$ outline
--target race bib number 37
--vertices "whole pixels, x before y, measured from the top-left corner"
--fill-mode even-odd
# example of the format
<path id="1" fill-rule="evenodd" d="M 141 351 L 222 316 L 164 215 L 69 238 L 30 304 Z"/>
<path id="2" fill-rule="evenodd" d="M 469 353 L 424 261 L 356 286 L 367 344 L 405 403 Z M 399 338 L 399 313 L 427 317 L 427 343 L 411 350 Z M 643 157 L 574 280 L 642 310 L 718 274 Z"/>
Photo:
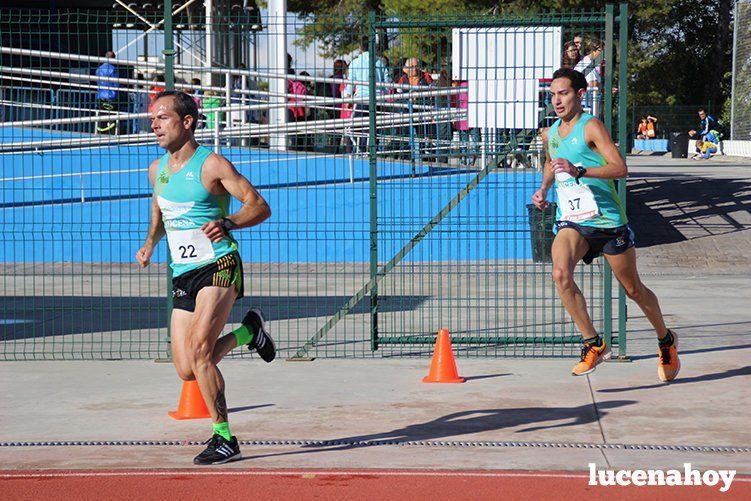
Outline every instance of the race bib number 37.
<path id="1" fill-rule="evenodd" d="M 168 242 L 173 262 L 177 264 L 186 264 L 195 263 L 213 260 L 215 256 L 214 249 L 212 243 L 206 235 L 199 229 L 172 231 L 168 233 Z"/>
<path id="2" fill-rule="evenodd" d="M 559 173 L 556 176 L 556 189 L 559 206 L 561 210 L 561 220 L 576 222 L 588 220 L 600 214 L 600 212 L 593 193 L 589 187 L 583 183 L 577 183 L 575 178 L 567 174 Z"/>

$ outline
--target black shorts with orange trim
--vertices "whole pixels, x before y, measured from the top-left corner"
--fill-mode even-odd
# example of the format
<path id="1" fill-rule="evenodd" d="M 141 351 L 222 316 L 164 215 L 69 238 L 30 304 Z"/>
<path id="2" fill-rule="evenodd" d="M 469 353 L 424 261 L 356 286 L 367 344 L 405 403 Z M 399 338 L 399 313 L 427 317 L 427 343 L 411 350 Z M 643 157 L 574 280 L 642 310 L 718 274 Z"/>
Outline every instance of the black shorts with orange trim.
<path id="1" fill-rule="evenodd" d="M 191 312 L 195 312 L 196 299 L 198 292 L 205 287 L 235 287 L 238 294 L 236 300 L 244 297 L 244 288 L 242 262 L 237 252 L 232 252 L 207 265 L 187 272 L 172 279 L 172 288 L 173 308 Z"/>

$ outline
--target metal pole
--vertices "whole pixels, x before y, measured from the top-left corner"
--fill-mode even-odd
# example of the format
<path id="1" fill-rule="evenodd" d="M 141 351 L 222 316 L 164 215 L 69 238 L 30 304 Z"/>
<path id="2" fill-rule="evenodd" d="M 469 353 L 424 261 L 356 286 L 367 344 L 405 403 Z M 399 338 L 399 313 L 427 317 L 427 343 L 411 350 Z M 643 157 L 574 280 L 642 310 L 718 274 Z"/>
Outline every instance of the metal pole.
<path id="1" fill-rule="evenodd" d="M 172 21 L 172 0 L 165 0 L 164 5 L 164 48 L 163 53 L 165 61 L 165 88 L 168 90 L 174 90 L 174 63 L 173 59 L 175 53 L 173 44 Z M 168 293 L 167 298 L 167 342 L 170 343 L 171 337 L 171 319 L 173 307 L 173 301 L 171 292 L 173 276 L 171 265 L 171 256 L 168 251 L 167 266 L 167 289 Z M 171 354 L 169 349 L 167 355 L 169 359 Z"/>
<path id="2" fill-rule="evenodd" d="M 734 113 L 735 115 L 736 77 L 737 41 L 738 27 L 739 1 L 736 0 L 734 4 L 734 13 L 733 48 L 732 52 L 733 56 L 732 61 L 731 94 L 730 98 L 731 102 L 730 119 L 730 140 L 735 140 Z"/>
<path id="3" fill-rule="evenodd" d="M 613 65 L 614 21 L 614 7 L 611 3 L 606 5 L 605 46 L 605 60 L 606 64 L 604 84 L 604 106 L 603 121 L 612 138 L 613 132 L 613 105 L 612 101 L 613 77 Z M 604 259 L 603 280 L 603 330 L 602 334 L 608 346 L 612 346 L 612 318 L 613 314 L 612 279 L 612 270 L 608 262 Z"/>
<path id="4" fill-rule="evenodd" d="M 370 279 L 374 286 L 370 289 L 371 350 L 378 350 L 378 288 L 377 284 L 378 266 L 377 180 L 377 170 L 376 119 L 376 81 L 375 76 L 377 55 L 375 49 L 375 26 L 376 18 L 375 11 L 371 10 L 368 16 L 368 28 L 369 78 L 369 159 L 370 221 Z"/>
<path id="5" fill-rule="evenodd" d="M 271 51 L 269 65 L 273 72 L 283 76 L 270 78 L 269 85 L 271 93 L 270 104 L 279 103 L 284 103 L 286 99 L 284 96 L 287 92 L 287 72 L 286 21 L 287 5 L 286 0 L 269 0 L 268 11 L 269 43 Z M 269 110 L 269 125 L 283 125 L 287 123 L 287 109 L 282 106 L 277 106 Z M 287 137 L 285 133 L 280 132 L 270 135 L 270 150 L 287 151 Z"/>
<path id="6" fill-rule="evenodd" d="M 206 68 L 212 68 L 213 64 L 214 41 L 213 38 L 213 0 L 205 0 L 204 6 L 205 6 L 205 35 Z M 212 79 L 213 75 L 210 71 L 205 75 L 208 75 L 208 82 L 205 77 L 204 79 L 203 85 L 213 85 Z"/>
<path id="7" fill-rule="evenodd" d="M 618 144 L 621 155 L 625 160 L 627 151 L 627 132 L 626 128 L 627 110 L 627 97 L 628 93 L 627 84 L 628 24 L 628 3 L 620 3 L 619 14 L 619 85 L 618 108 Z M 619 358 L 625 358 L 627 354 L 627 345 L 626 326 L 627 318 L 626 297 L 624 288 L 619 283 L 618 290 L 618 324 Z M 625 213 L 627 200 L 626 179 L 621 179 L 618 185 L 618 193 Z"/>

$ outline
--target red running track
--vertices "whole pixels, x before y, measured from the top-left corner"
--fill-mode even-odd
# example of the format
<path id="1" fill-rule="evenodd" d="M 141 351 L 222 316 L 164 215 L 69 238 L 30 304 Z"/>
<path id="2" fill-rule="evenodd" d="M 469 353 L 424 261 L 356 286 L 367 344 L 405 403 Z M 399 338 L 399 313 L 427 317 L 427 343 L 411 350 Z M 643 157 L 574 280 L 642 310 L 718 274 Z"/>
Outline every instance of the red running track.
<path id="1" fill-rule="evenodd" d="M 0 471 L 0 499 L 25 500 L 139 500 L 143 499 L 276 500 L 365 500 L 402 501 L 428 500 L 432 501 L 495 500 L 503 499 L 524 500 L 606 499 L 610 501 L 625 500 L 674 500 L 681 501 L 721 499 L 751 499 L 751 477 L 736 477 L 729 491 L 721 494 L 719 486 L 681 487 L 645 486 L 612 487 L 588 486 L 588 474 L 564 472 L 507 471 L 317 470 L 272 470 L 250 471 L 208 468 L 187 470 L 36 471 Z"/>

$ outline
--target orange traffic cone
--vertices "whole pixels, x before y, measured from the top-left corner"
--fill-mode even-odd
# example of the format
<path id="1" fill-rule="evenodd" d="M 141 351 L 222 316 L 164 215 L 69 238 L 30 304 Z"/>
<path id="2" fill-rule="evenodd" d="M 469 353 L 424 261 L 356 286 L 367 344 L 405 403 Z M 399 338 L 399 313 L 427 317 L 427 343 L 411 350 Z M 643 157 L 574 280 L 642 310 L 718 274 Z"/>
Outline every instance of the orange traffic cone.
<path id="1" fill-rule="evenodd" d="M 423 378 L 423 383 L 463 383 L 465 379 L 459 376 L 457 370 L 450 339 L 448 329 L 441 329 L 438 333 L 430 370 L 429 375 Z"/>
<path id="2" fill-rule="evenodd" d="M 194 380 L 190 381 L 184 381 L 177 410 L 168 412 L 169 416 L 177 420 L 209 418 L 210 414 L 200 390 L 197 381 Z"/>

